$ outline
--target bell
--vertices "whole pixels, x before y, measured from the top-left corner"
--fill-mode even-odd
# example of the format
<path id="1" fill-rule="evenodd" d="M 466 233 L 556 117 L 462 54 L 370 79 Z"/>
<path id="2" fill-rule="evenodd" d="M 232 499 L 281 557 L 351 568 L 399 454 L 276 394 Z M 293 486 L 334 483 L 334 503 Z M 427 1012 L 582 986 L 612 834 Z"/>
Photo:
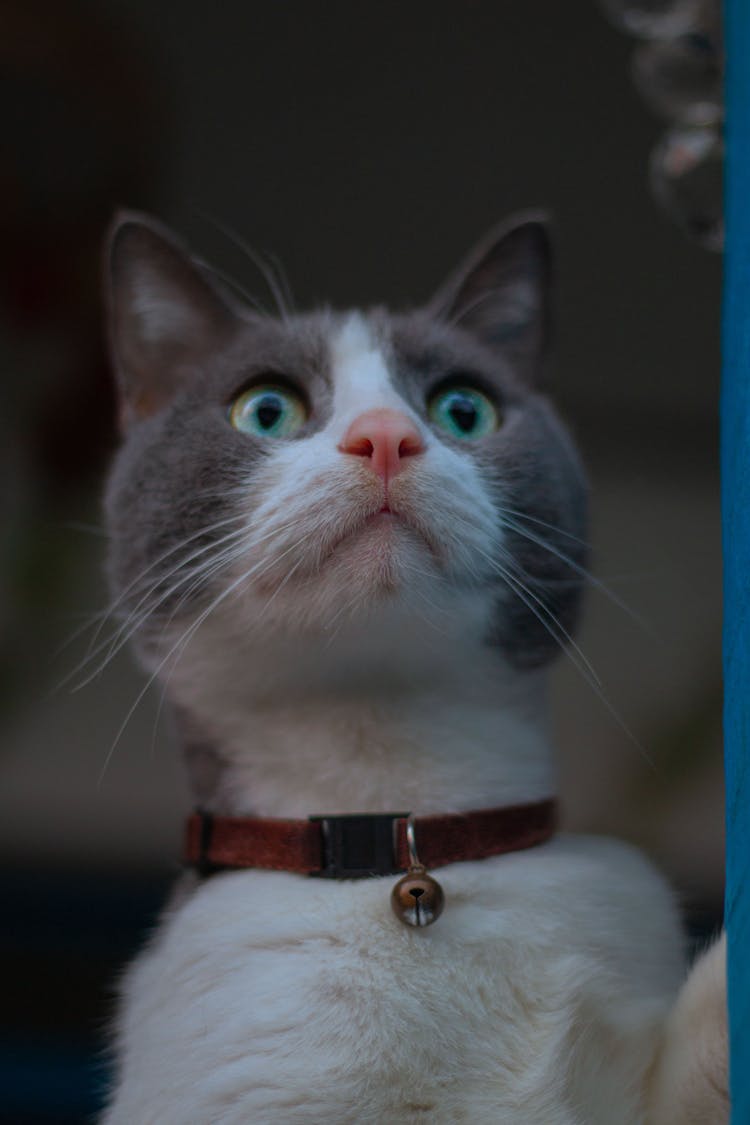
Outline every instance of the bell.
<path id="1" fill-rule="evenodd" d="M 391 893 L 391 905 L 395 914 L 404 924 L 414 927 L 423 927 L 432 924 L 442 912 L 444 905 L 444 895 L 441 885 L 427 873 L 423 865 L 418 863 L 410 865 L 408 872 L 394 886 Z"/>

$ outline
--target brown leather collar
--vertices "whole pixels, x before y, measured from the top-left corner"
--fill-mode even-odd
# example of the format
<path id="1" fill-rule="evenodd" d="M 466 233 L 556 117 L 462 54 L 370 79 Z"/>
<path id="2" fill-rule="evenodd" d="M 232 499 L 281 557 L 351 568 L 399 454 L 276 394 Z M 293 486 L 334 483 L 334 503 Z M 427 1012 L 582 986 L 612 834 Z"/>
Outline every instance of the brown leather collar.
<path id="1" fill-rule="evenodd" d="M 215 816 L 198 810 L 186 820 L 185 861 L 204 874 L 223 869 L 260 868 L 342 879 L 391 874 L 408 870 L 409 856 L 406 835 L 407 813 L 370 814 L 315 817 L 304 820 Z M 415 817 L 413 821 L 419 860 L 429 869 L 461 861 L 475 860 L 529 848 L 550 839 L 556 829 L 557 805 L 553 798 L 533 803 L 454 814 Z"/>

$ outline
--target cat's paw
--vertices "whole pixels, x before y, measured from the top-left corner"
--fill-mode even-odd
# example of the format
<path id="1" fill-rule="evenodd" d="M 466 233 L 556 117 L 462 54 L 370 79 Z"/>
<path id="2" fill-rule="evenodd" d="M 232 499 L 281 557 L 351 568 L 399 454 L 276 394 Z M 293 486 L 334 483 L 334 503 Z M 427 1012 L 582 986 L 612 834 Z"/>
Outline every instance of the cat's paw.
<path id="1" fill-rule="evenodd" d="M 651 1077 L 647 1125 L 725 1125 L 729 1122 L 727 994 L 726 989 L 726 935 L 722 934 L 716 943 L 696 962 L 680 992 L 665 1027 L 664 1034 Z"/>

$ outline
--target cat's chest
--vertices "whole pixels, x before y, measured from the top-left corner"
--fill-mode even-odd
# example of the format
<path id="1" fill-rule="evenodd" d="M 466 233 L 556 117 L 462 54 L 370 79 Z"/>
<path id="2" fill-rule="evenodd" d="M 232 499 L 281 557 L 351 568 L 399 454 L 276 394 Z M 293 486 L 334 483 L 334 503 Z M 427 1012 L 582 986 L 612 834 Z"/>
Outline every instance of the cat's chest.
<path id="1" fill-rule="evenodd" d="M 159 1058 L 202 1103 L 196 1121 L 386 1121 L 475 1119 L 572 1125 L 576 1077 L 570 1063 L 575 1038 L 595 1026 L 608 1039 L 609 1067 L 634 1087 L 645 1066 L 654 1024 L 674 991 L 680 969 L 673 916 L 660 881 L 631 853 L 616 848 L 597 860 L 559 841 L 526 854 L 445 868 L 438 873 L 447 893 L 445 915 L 429 930 L 406 929 L 389 911 L 390 878 L 340 883 L 263 872 L 244 872 L 212 878 L 169 918 L 153 947 L 135 965 L 127 985 L 123 1033 L 126 1066 L 146 1071 Z M 652 909 L 643 933 L 633 917 L 636 901 Z M 621 1037 L 637 1023 L 639 1035 L 617 1061 Z M 625 1098 L 619 1123 L 638 1120 Z M 618 901 L 607 895 L 612 876 L 620 883 Z M 620 993 L 624 998 L 620 1012 L 610 1001 Z"/>

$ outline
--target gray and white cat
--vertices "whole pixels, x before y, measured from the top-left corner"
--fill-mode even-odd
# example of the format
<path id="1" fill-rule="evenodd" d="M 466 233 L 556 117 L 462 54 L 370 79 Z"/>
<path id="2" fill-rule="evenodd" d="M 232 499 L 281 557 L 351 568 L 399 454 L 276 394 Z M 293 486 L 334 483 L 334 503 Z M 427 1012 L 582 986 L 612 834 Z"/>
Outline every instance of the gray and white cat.
<path id="1" fill-rule="evenodd" d="M 110 574 L 120 614 L 147 672 L 162 684 L 177 718 L 197 802 L 215 814 L 293 818 L 363 812 L 448 813 L 537 801 L 556 792 L 546 698 L 547 668 L 574 628 L 585 558 L 586 484 L 573 443 L 539 387 L 548 354 L 549 249 L 544 221 L 527 214 L 491 233 L 425 308 L 400 316 L 377 310 L 268 317 L 239 306 L 159 223 L 126 213 L 111 233 L 108 295 L 112 351 L 121 400 L 124 439 L 109 481 Z M 559 835 L 537 848 L 441 868 L 446 911 L 430 929 L 407 929 L 388 908 L 389 878 L 330 881 L 281 871 L 243 870 L 184 878 L 153 940 L 126 974 L 117 1026 L 117 1075 L 106 1125 L 241 1125 L 269 1122 L 500 1122 L 518 1125 L 662 1125 L 727 1121 L 725 995 L 721 944 L 685 978 L 682 936 L 671 892 L 642 856 L 617 841 Z"/>

